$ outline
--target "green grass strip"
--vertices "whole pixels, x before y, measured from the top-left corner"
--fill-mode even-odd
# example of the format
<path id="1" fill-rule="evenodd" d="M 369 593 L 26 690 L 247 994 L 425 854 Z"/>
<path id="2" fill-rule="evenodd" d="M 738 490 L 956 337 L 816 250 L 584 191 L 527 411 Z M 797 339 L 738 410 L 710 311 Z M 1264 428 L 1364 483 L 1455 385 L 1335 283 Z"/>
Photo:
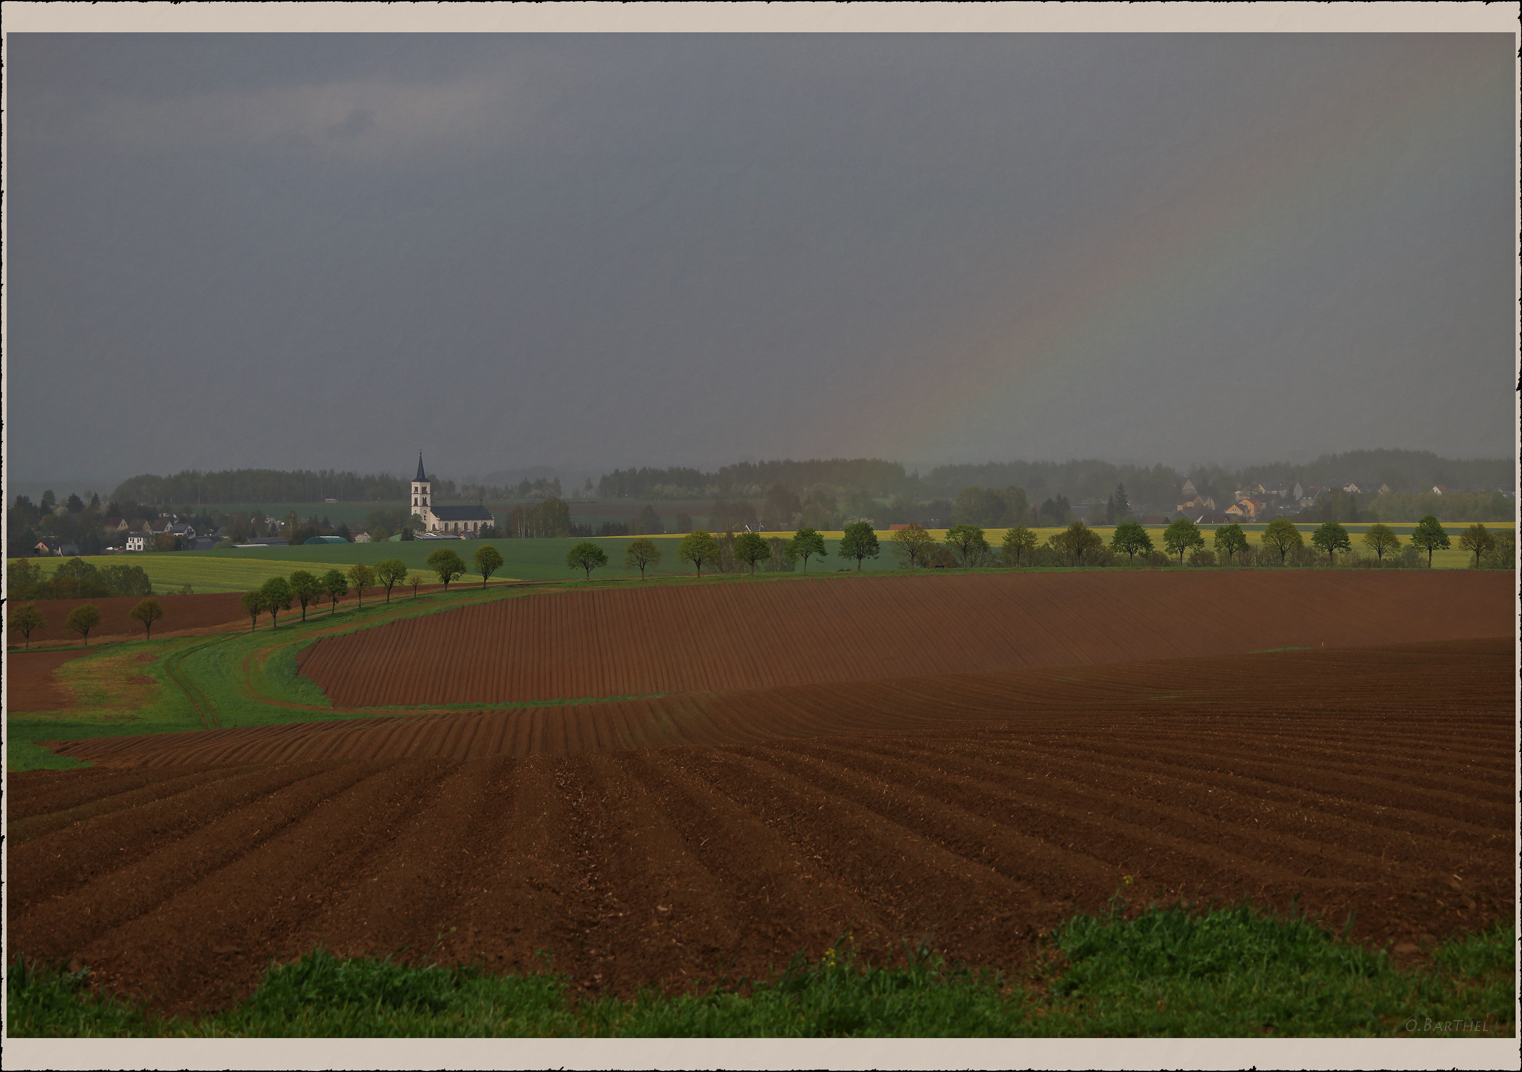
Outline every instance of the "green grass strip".
<path id="1" fill-rule="evenodd" d="M 1346 942 L 1304 918 L 1272 919 L 1244 905 L 1199 913 L 1177 904 L 1135 916 L 1074 917 L 1054 931 L 1042 965 L 1018 981 L 952 964 L 922 947 L 895 966 L 876 966 L 854 955 L 844 939 L 815 962 L 799 957 L 776 979 L 720 984 L 670 996 L 646 990 L 633 999 L 573 1000 L 569 979 L 550 973 L 493 977 L 474 967 L 411 966 L 385 959 L 338 959 L 321 948 L 291 964 L 270 967 L 257 991 L 235 1008 L 201 1016 L 157 1017 L 147 1004 L 92 993 L 87 969 L 42 968 L 18 959 L 10 965 L 6 1022 L 14 1036 L 375 1037 L 830 1037 L 1147 1036 L 1515 1037 L 1515 927 L 1509 923 L 1441 945 L 1422 968 L 1398 968 L 1386 953 Z"/>

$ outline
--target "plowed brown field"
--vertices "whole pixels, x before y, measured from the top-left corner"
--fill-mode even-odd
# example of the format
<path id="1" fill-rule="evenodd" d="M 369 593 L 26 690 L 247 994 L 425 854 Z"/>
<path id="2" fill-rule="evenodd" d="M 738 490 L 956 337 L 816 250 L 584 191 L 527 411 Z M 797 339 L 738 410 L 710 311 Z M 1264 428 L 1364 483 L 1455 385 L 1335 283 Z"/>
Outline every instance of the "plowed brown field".
<path id="1" fill-rule="evenodd" d="M 5 667 L 6 710 L 18 711 L 51 710 L 66 707 L 71 701 L 70 695 L 55 678 L 54 671 L 64 663 L 86 653 L 85 648 L 38 651 L 7 652 Z"/>
<path id="2" fill-rule="evenodd" d="M 41 643 L 80 642 L 80 637 L 66 628 L 65 623 L 72 610 L 84 604 L 93 604 L 101 614 L 101 623 L 90 632 L 90 643 L 121 638 L 143 639 L 143 625 L 129 617 L 131 610 L 146 597 L 126 596 L 91 599 L 33 601 L 45 620 L 45 627 L 30 638 L 32 647 Z M 194 633 L 216 626 L 248 625 L 248 618 L 241 609 L 239 593 L 208 593 L 191 595 L 169 594 L 152 596 L 164 607 L 165 615 L 153 628 L 154 638 Z"/>
<path id="3" fill-rule="evenodd" d="M 1135 898 L 1251 898 L 1282 911 L 1293 896 L 1337 926 L 1355 910 L 1355 938 L 1402 941 L 1478 929 L 1514 911 L 1514 644 L 1505 638 L 1378 650 L 1322 650 L 1091 668 L 964 674 L 853 686 L 809 685 L 697 698 L 690 715 L 612 703 L 530 711 L 540 736 L 490 727 L 522 724 L 523 712 L 338 723 L 324 745 L 313 727 L 182 734 L 182 760 L 233 765 L 172 765 L 143 741 L 97 758 L 158 765 L 10 775 L 7 956 L 80 957 L 109 984 L 175 1005 L 217 1006 L 251 990 L 268 959 L 291 960 L 320 942 L 336 952 L 460 962 L 479 957 L 491 971 L 536 970 L 541 947 L 584 988 L 628 994 L 641 985 L 770 972 L 801 947 L 814 954 L 846 932 L 879 957 L 922 939 L 972 963 L 1018 967 L 1039 932 L 1076 911 L 1098 911 L 1128 874 Z M 644 741 L 744 741 L 602 752 L 629 740 L 581 730 L 600 713 Z M 257 763 L 273 756 L 385 756 Z"/>
<path id="4" fill-rule="evenodd" d="M 1497 669 L 1512 651 L 1505 638 L 1377 650 L 1332 649 L 1077 667 L 974 673 L 821 684 L 477 712 L 339 720 L 158 735 L 89 738 L 48 744 L 58 754 L 112 766 L 165 766 L 348 759 L 443 757 L 461 761 L 500 755 L 559 754 L 695 745 L 728 745 L 792 737 L 920 731 L 1015 720 L 1024 727 L 1066 725 L 1076 718 L 1104 720 L 1118 710 L 1166 717 L 1184 706 L 1222 713 L 1321 708 L 1334 692 L 1357 691 L 1360 705 L 1379 704 L 1416 716 L 1442 712 L 1449 703 L 1505 703 L 1508 678 Z"/>
<path id="5" fill-rule="evenodd" d="M 1170 570 L 914 577 L 850 577 L 749 584 L 727 583 L 571 592 L 498 601 L 319 641 L 304 652 L 300 668 L 341 707 L 486 703 L 645 695 L 1238 653 L 1289 647 L 1348 647 L 1504 635 L 1514 630 L 1512 578 L 1499 572 Z"/>

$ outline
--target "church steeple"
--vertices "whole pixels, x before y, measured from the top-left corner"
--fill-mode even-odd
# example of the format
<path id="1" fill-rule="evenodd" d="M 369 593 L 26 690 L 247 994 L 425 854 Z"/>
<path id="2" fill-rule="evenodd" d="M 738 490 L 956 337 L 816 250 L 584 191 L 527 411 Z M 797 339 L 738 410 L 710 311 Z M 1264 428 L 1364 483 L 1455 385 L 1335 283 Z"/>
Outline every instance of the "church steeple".
<path id="1" fill-rule="evenodd" d="M 428 480 L 420 451 L 417 474 L 411 486 L 412 512 L 420 516 L 426 531 L 434 531 L 433 517 L 430 506 L 431 486 Z"/>

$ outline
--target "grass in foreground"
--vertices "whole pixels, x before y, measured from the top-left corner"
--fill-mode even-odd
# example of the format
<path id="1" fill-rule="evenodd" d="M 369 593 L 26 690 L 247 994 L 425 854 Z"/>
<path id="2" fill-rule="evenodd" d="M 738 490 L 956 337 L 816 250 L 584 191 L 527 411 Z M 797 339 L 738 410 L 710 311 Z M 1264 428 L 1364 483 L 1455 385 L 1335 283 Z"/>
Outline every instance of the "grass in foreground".
<path id="1" fill-rule="evenodd" d="M 1245 905 L 1203 913 L 1155 907 L 1138 916 L 1076 917 L 1055 930 L 1044 966 L 1018 982 L 952 965 L 923 948 L 898 967 L 877 967 L 853 955 L 846 939 L 813 963 L 799 957 L 775 980 L 736 983 L 670 997 L 644 991 L 634 1000 L 571 1001 L 566 979 L 552 974 L 491 977 L 472 967 L 408 966 L 387 960 L 341 960 L 320 949 L 294 963 L 271 968 L 255 993 L 237 1007 L 201 1017 L 158 1018 L 144 1005 L 91 993 L 88 970 L 45 969 L 13 961 L 7 983 L 7 1023 L 13 1036 L 373 1036 L 737 1037 L 944 1036 L 1380 1036 L 1514 1037 L 1515 929 L 1510 923 L 1438 947 L 1425 968 L 1399 969 L 1385 953 L 1346 943 L 1304 919 L 1270 919 Z"/>

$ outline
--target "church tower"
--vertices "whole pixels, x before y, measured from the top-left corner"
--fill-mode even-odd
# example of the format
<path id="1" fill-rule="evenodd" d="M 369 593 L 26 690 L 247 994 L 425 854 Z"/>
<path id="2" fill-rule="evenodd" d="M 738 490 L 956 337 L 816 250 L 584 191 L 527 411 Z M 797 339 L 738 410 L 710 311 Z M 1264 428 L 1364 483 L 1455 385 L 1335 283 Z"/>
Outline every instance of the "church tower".
<path id="1" fill-rule="evenodd" d="M 431 528 L 431 496 L 430 491 L 431 485 L 425 473 L 421 452 L 420 451 L 417 472 L 411 486 L 412 503 L 410 512 L 419 516 L 423 520 L 425 532 Z"/>

